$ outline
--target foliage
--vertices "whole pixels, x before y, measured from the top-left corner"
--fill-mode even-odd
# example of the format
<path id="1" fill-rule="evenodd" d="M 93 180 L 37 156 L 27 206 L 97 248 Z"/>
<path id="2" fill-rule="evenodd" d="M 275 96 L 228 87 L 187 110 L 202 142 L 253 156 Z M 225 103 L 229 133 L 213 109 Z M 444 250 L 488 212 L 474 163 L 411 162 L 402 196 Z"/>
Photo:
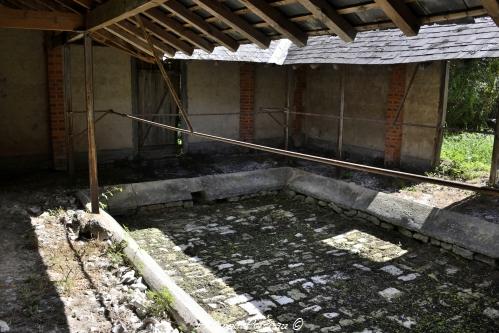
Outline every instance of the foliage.
<path id="1" fill-rule="evenodd" d="M 495 118 L 495 113 L 499 105 L 499 59 L 489 58 L 491 59 L 475 59 L 451 62 L 448 96 L 447 123 L 448 127 L 463 129 L 482 130 L 488 128 L 488 122 L 491 118 Z"/>
<path id="2" fill-rule="evenodd" d="M 127 247 L 127 243 L 124 239 L 120 242 L 114 242 L 109 246 L 107 250 L 107 254 L 113 264 L 117 265 L 121 265 L 125 264 L 126 260 L 126 257 L 124 253 L 124 249 Z"/>
<path id="3" fill-rule="evenodd" d="M 442 162 L 436 172 L 453 178 L 467 180 L 473 179 L 487 175 L 490 169 L 493 145 L 493 135 L 470 133 L 460 133 L 458 134 L 447 134 L 444 138 L 441 155 Z"/>
<path id="4" fill-rule="evenodd" d="M 113 186 L 108 188 L 102 193 L 100 195 L 99 205 L 101 209 L 107 209 L 107 201 L 117 193 L 119 193 L 123 191 L 123 188 L 119 186 Z"/>
<path id="5" fill-rule="evenodd" d="M 148 309 L 148 313 L 152 316 L 157 317 L 161 317 L 165 316 L 171 310 L 171 306 L 173 302 L 173 297 L 167 289 L 163 289 L 159 291 L 155 291 L 147 290 L 147 296 L 152 302 Z"/>

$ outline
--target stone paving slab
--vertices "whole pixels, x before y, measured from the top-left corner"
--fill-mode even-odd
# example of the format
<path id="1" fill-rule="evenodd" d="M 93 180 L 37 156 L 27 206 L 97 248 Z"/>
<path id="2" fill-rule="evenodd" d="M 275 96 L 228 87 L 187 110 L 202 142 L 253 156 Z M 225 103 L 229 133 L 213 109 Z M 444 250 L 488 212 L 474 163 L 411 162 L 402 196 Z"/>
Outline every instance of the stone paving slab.
<path id="1" fill-rule="evenodd" d="M 330 208 L 317 205 L 301 196 L 291 199 L 283 195 L 259 197 L 240 201 L 195 206 L 187 209 L 182 207 L 150 211 L 120 219 L 122 223 L 131 229 L 133 238 L 192 296 L 218 321 L 237 332 L 293 332 L 293 324 L 302 325 L 301 332 L 499 332 L 499 274 L 489 266 L 463 259 L 441 249 L 409 239 L 395 232 L 384 230 L 365 221 L 338 215 Z"/>

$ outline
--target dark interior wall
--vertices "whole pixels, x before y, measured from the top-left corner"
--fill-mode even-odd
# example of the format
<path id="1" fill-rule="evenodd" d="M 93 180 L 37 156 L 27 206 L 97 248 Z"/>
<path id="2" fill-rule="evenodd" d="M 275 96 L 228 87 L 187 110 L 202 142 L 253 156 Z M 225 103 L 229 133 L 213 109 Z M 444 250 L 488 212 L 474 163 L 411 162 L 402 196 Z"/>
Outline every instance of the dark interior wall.
<path id="1" fill-rule="evenodd" d="M 49 123 L 46 66 L 46 58 L 44 48 L 44 36 L 42 31 L 0 29 L 0 157 L 2 161 L 0 169 L 20 168 L 32 168 L 49 167 L 51 158 L 50 149 Z"/>

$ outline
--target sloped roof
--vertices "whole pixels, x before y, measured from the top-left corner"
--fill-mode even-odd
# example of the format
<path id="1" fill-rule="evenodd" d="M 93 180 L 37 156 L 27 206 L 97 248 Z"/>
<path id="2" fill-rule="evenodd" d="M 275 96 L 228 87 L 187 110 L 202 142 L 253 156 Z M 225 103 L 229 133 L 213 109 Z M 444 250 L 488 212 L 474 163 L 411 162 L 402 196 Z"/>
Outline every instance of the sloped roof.
<path id="1" fill-rule="evenodd" d="M 422 27 L 418 35 L 413 37 L 406 37 L 397 29 L 371 31 L 359 33 L 353 43 L 345 43 L 336 36 L 324 36 L 310 37 L 307 46 L 301 48 L 297 47 L 287 40 L 273 41 L 268 49 L 262 50 L 253 45 L 244 45 L 236 52 L 231 52 L 224 48 L 216 48 L 212 54 L 197 50 L 190 57 L 177 52 L 175 59 L 215 60 L 222 61 L 239 61 L 290 65 L 295 64 L 388 64 L 422 62 L 427 61 L 460 59 L 494 57 L 499 57 L 499 29 L 490 18 L 478 18 L 475 23 L 467 24 L 433 25 Z"/>

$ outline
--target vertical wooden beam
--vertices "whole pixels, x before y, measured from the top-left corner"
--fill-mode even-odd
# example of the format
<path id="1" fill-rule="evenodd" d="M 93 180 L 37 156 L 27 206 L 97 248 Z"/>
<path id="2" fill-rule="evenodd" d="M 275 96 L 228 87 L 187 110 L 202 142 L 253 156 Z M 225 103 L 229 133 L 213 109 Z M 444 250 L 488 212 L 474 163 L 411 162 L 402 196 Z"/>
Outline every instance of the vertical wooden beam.
<path id="1" fill-rule="evenodd" d="M 434 149 L 432 165 L 433 168 L 439 165 L 440 163 L 441 150 L 443 142 L 444 134 L 444 127 L 446 120 L 447 105 L 448 95 L 449 71 L 449 61 L 443 61 L 442 66 L 440 86 L 439 109 L 438 119 L 437 126 L 435 134 Z"/>
<path id="2" fill-rule="evenodd" d="M 289 150 L 289 131 L 290 121 L 291 103 L 292 81 L 292 69 L 289 65 L 286 68 L 286 98 L 285 117 L 284 140 L 284 146 L 285 150 Z"/>
<path id="3" fill-rule="evenodd" d="M 344 120 L 345 98 L 345 70 L 344 66 L 340 66 L 340 105 L 338 123 L 337 143 L 337 147 L 336 154 L 338 159 L 342 159 L 343 143 L 343 136 Z"/>
<path id="4" fill-rule="evenodd" d="M 64 91 L 65 126 L 66 142 L 67 164 L 67 168 L 69 175 L 73 180 L 75 172 L 74 165 L 74 155 L 73 132 L 73 121 L 72 104 L 71 81 L 71 54 L 70 45 L 66 44 L 64 47 L 63 61 L 64 61 L 63 71 Z"/>
<path id="5" fill-rule="evenodd" d="M 492 156 L 492 160 L 489 181 L 491 186 L 498 187 L 499 187 L 499 108 L 496 113 L 496 121 L 495 128 L 494 143 Z"/>
<path id="6" fill-rule="evenodd" d="M 88 152 L 89 172 L 90 193 L 91 203 L 91 209 L 92 213 L 97 214 L 99 213 L 99 193 L 97 169 L 97 155 L 95 139 L 94 107 L 93 80 L 93 64 L 92 41 L 89 35 L 85 33 L 84 42 L 84 57 L 85 79 L 85 95 L 87 119 Z"/>
<path id="7" fill-rule="evenodd" d="M 499 27 L 499 2 L 496 0 L 481 0 L 482 5 L 490 16 Z"/>

